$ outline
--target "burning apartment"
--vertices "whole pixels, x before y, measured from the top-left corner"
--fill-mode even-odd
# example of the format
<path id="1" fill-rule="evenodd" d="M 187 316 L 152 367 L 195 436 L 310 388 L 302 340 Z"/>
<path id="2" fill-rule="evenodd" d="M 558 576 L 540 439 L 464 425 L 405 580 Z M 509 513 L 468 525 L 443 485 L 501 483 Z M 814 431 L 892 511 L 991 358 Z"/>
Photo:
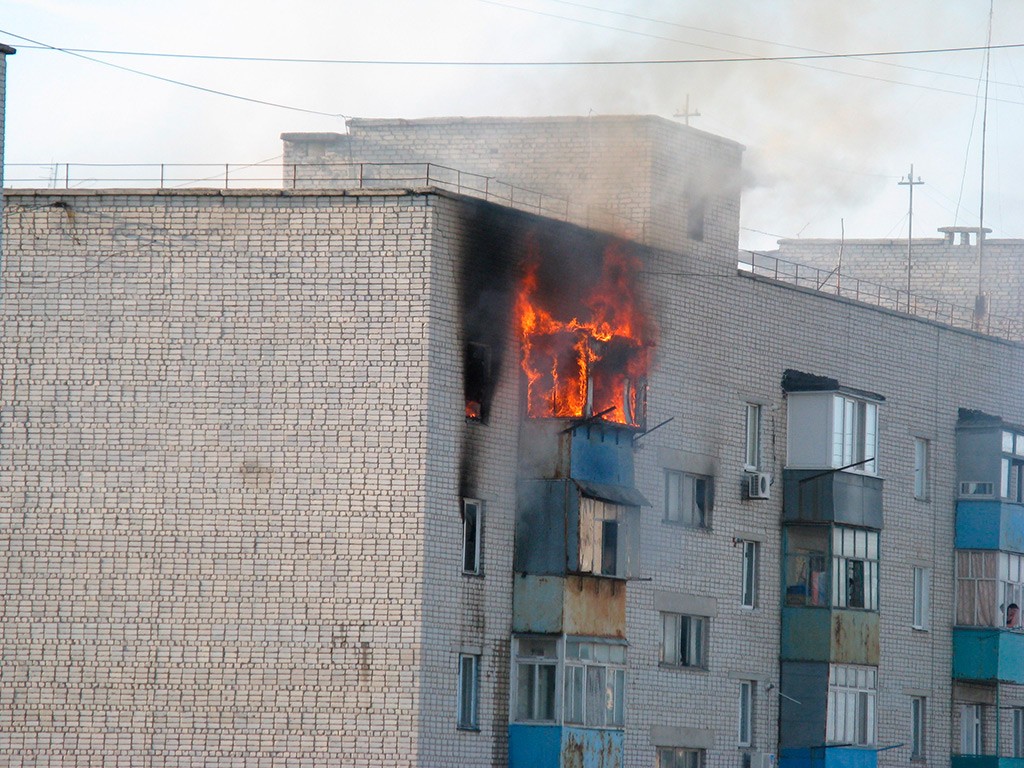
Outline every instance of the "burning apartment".
<path id="1" fill-rule="evenodd" d="M 283 190 L 8 190 L 4 210 L 0 440 L 4 578 L 0 750 L 8 761 L 39 765 L 430 766 L 737 768 L 870 768 L 914 761 L 973 768 L 1020 756 L 1024 723 L 1024 640 L 1009 604 L 1023 600 L 1021 344 L 765 276 L 736 266 L 741 148 L 732 142 L 655 117 L 353 121 L 348 135 L 287 135 Z"/>

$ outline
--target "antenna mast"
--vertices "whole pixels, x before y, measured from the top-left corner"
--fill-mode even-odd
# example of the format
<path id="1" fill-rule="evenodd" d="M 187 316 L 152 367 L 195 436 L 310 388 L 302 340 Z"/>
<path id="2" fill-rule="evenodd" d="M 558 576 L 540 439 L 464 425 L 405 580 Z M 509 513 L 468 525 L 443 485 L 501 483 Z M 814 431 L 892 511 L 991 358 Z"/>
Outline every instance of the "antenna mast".
<path id="1" fill-rule="evenodd" d="M 985 231 L 984 226 L 985 180 L 987 131 L 987 119 L 992 30 L 994 7 L 994 0 L 990 0 L 990 9 L 985 60 L 985 83 L 983 109 L 981 152 L 980 194 L 978 244 L 978 288 L 976 300 L 974 317 L 976 328 L 980 329 L 987 317 L 988 309 L 986 296 L 983 290 L 983 268 Z"/>

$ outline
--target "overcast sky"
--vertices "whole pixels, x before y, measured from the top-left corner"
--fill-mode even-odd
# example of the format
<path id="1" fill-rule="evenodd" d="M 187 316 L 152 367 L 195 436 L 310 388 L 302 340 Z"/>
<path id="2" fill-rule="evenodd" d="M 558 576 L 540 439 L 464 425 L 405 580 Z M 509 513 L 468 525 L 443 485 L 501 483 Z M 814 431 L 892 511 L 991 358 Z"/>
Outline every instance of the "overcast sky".
<path id="1" fill-rule="evenodd" d="M 51 178 L 50 163 L 250 163 L 279 157 L 281 131 L 344 131 L 344 119 L 255 104 L 150 79 L 57 51 L 35 49 L 18 35 L 57 47 L 168 53 L 387 61 L 538 61 L 727 58 L 918 50 L 986 45 L 990 0 L 554 0 L 223 0 L 155 2 L 129 0 L 0 0 L 0 40 L 19 49 L 8 61 L 6 161 L 39 165 L 8 168 L 7 178 Z M 777 237 L 839 237 L 843 219 L 846 237 L 907 237 L 907 187 L 897 185 L 911 165 L 926 184 L 915 188 L 914 235 L 931 237 L 939 226 L 978 224 L 985 55 L 977 51 L 813 61 L 510 67 L 240 62 L 93 54 L 95 58 L 214 90 L 333 115 L 414 118 L 427 116 L 653 114 L 672 119 L 689 100 L 694 126 L 746 145 L 741 246 L 771 249 Z M 985 221 L 996 237 L 1024 237 L 1024 130 L 1024 48 L 993 51 L 990 63 Z M 1024 2 L 995 0 L 992 45 L 1024 44 Z"/>

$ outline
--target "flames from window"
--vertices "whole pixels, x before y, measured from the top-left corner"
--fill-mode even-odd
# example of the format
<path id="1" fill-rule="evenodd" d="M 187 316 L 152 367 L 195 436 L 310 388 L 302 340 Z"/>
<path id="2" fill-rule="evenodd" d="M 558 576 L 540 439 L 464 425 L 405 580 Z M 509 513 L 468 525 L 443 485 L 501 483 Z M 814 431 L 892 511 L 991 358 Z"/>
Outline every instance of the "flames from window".
<path id="1" fill-rule="evenodd" d="M 521 364 L 527 380 L 527 414 L 532 417 L 584 417 L 598 415 L 608 421 L 637 426 L 643 425 L 648 352 L 654 341 L 654 327 L 647 314 L 637 280 L 642 264 L 618 242 L 605 247 L 598 269 L 581 268 L 572 274 L 558 274 L 547 269 L 535 247 L 527 254 L 516 300 L 516 315 L 521 347 Z"/>

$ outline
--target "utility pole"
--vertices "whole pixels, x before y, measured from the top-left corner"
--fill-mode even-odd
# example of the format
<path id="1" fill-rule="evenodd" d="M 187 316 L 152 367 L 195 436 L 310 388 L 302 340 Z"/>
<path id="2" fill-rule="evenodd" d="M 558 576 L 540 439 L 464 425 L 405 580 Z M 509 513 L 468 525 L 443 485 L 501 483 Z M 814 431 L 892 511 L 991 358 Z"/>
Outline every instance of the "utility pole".
<path id="1" fill-rule="evenodd" d="M 908 241 L 907 246 L 907 309 L 908 315 L 911 311 L 911 285 L 912 263 L 913 201 L 913 190 L 915 186 L 924 184 L 920 177 L 914 182 L 913 167 L 911 163 L 909 175 L 904 179 L 898 182 L 899 185 L 905 185 L 909 187 Z"/>
<path id="2" fill-rule="evenodd" d="M 685 105 L 683 112 L 676 112 L 673 116 L 676 118 L 684 117 L 684 124 L 689 127 L 689 117 L 697 117 L 701 116 L 698 111 L 690 112 L 689 102 L 690 100 L 689 94 L 687 93 Z"/>

